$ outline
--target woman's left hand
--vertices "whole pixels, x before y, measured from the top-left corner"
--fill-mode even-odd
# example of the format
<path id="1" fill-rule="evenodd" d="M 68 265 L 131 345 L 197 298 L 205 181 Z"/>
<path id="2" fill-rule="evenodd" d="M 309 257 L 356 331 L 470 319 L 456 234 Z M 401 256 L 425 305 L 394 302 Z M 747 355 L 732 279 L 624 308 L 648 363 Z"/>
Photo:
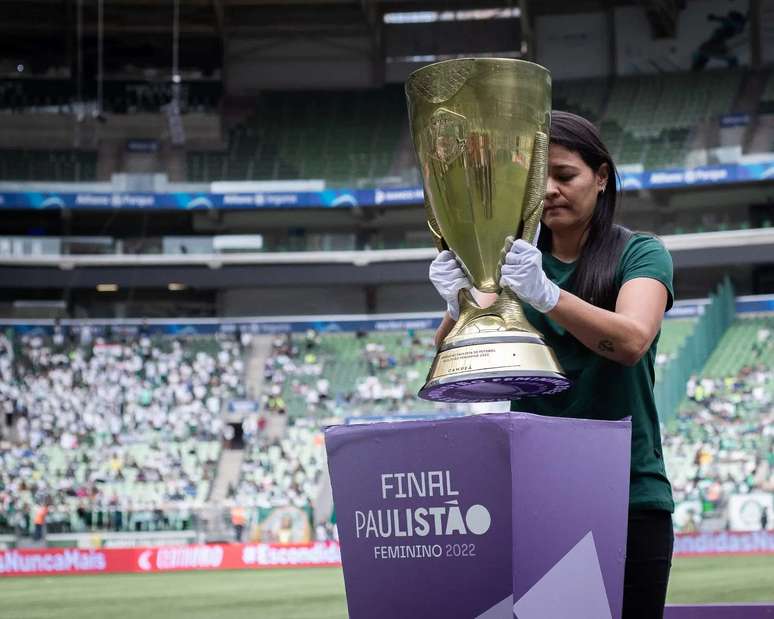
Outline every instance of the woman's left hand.
<path id="1" fill-rule="evenodd" d="M 523 301 L 527 303 L 542 313 L 550 312 L 558 302 L 560 294 L 560 290 L 558 286 L 547 278 L 542 268 L 542 256 L 541 251 L 522 239 L 518 239 L 511 245 L 501 269 L 500 286 L 509 288 Z"/>

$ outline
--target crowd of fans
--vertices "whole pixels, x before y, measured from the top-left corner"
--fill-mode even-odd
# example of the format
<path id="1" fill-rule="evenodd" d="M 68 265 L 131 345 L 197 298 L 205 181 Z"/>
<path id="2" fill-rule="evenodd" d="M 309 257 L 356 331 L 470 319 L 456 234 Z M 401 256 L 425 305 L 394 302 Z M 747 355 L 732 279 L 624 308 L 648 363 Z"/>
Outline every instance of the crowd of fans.
<path id="1" fill-rule="evenodd" d="M 663 445 L 676 501 L 696 506 L 680 519 L 679 526 L 687 531 L 701 528 L 714 520 L 724 527 L 727 523 L 726 512 L 730 496 L 757 492 L 774 493 L 774 370 L 760 365 L 744 367 L 738 374 L 719 379 L 692 376 L 686 387 L 687 402 L 674 422 L 664 433 Z"/>
<path id="2" fill-rule="evenodd" d="M 277 336 L 273 339 L 271 353 L 266 359 L 264 371 L 264 391 L 261 401 L 264 410 L 282 415 L 288 414 L 288 406 L 285 399 L 286 389 L 289 388 L 289 393 L 303 400 L 306 404 L 308 413 L 315 414 L 321 402 L 327 398 L 330 384 L 328 380 L 322 377 L 324 366 L 324 360 L 318 358 L 319 335 L 310 329 L 305 335 L 301 347 L 290 334 Z"/>
<path id="3" fill-rule="evenodd" d="M 404 334 L 355 333 L 327 334 L 323 337 L 311 330 L 302 336 L 289 334 L 275 337 L 265 365 L 265 392 L 262 397 L 263 409 L 297 417 L 302 416 L 323 418 L 332 417 L 342 418 L 373 415 L 432 411 L 439 407 L 449 411 L 451 404 L 438 405 L 419 399 L 416 395 L 435 354 L 431 331 L 409 331 Z"/>
<path id="4" fill-rule="evenodd" d="M 230 489 L 229 495 L 236 504 L 264 509 L 290 505 L 306 511 L 312 510 L 317 495 L 325 460 L 323 435 L 319 424 L 309 419 L 301 419 L 287 429 L 285 437 L 278 441 L 266 442 L 259 439 L 246 448 L 239 481 L 236 487 Z"/>
<path id="5" fill-rule="evenodd" d="M 227 489 L 228 504 L 235 506 L 240 533 L 280 507 L 311 515 L 320 508 L 320 487 L 325 465 L 322 424 L 351 417 L 433 410 L 432 404 L 415 398 L 434 353 L 430 332 L 385 333 L 287 334 L 274 337 L 268 349 L 252 348 L 250 334 L 151 337 L 142 332 L 130 334 L 95 332 L 85 328 L 79 332 L 56 329 L 53 336 L 9 334 L 0 338 L 0 531 L 39 534 L 42 522 L 53 530 L 147 530 L 191 527 L 197 509 L 206 503 L 228 427 L 223 413 L 229 401 L 246 398 L 246 356 L 264 349 L 263 389 L 257 413 L 243 416 L 243 458 L 238 480 Z M 687 405 L 664 429 L 664 452 L 677 503 L 700 506 L 680 526 L 688 531 L 724 514 L 730 495 L 774 491 L 774 370 L 758 363 L 722 379 L 694 375 L 686 386 Z M 328 539 L 336 532 L 330 522 L 319 521 L 309 532 L 311 538 Z M 283 432 L 273 434 L 267 430 L 267 419 L 284 419 Z M 756 347 L 768 346 L 766 335 Z M 283 536 L 281 525 L 271 533 Z"/>
<path id="6" fill-rule="evenodd" d="M 203 502 L 213 476 L 223 425 L 221 409 L 229 399 L 244 397 L 244 368 L 242 344 L 236 337 L 220 335 L 202 342 L 192 338 L 151 338 L 145 335 L 95 337 L 87 328 L 77 336 L 57 330 L 52 338 L 39 335 L 0 336 L 0 409 L 3 415 L 0 431 L 0 519 L 6 527 L 28 527 L 37 506 L 50 506 L 49 523 L 61 521 L 63 529 L 92 526 L 93 512 L 136 512 L 138 522 L 153 521 L 153 526 L 170 523 L 160 511 L 171 506 L 183 511 Z M 100 525 L 121 528 L 131 523 L 107 521 L 108 515 L 100 515 Z"/>

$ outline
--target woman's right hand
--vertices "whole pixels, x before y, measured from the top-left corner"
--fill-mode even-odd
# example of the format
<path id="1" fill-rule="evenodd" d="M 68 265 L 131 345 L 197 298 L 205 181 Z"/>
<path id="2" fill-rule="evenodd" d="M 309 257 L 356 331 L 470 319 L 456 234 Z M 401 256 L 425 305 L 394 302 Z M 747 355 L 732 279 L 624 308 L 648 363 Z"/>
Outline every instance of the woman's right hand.
<path id="1" fill-rule="evenodd" d="M 449 250 L 443 250 L 431 263 L 429 273 L 430 280 L 440 295 L 447 303 L 447 311 L 452 319 L 456 321 L 459 317 L 459 308 L 458 293 L 460 289 L 473 287 L 471 283 L 463 271 L 453 252 Z"/>

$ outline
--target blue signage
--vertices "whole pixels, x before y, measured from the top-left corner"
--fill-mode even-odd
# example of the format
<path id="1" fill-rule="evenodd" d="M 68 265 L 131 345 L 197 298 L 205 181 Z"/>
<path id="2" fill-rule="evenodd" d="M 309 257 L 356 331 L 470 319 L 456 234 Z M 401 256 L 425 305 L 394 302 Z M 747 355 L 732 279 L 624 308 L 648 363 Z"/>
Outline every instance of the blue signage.
<path id="1" fill-rule="evenodd" d="M 442 316 L 438 315 L 405 315 L 365 318 L 331 316 L 318 319 L 284 320 L 275 317 L 265 319 L 249 318 L 225 319 L 192 319 L 179 322 L 167 319 L 127 319 L 119 321 L 62 319 L 58 325 L 64 330 L 79 334 L 86 329 L 93 338 L 109 332 L 113 335 L 137 336 L 141 334 L 176 336 L 212 335 L 219 333 L 242 333 L 265 334 L 304 333 L 311 329 L 319 333 L 344 332 L 373 332 L 431 330 L 439 326 Z M 43 319 L 29 322 L 9 320 L 0 320 L 0 332 L 9 329 L 19 334 L 42 335 L 53 333 L 55 323 L 51 320 Z M 767 312 L 774 311 L 774 295 L 761 295 L 736 298 L 736 314 Z M 666 315 L 666 319 L 693 317 L 700 315 L 706 302 L 700 301 L 676 305 Z"/>
<path id="2" fill-rule="evenodd" d="M 220 333 L 248 333 L 269 335 L 291 333 L 304 333 L 311 329 L 319 333 L 344 332 L 366 332 L 407 331 L 434 329 L 440 325 L 441 319 L 440 313 L 437 317 L 412 317 L 380 319 L 340 319 L 333 318 L 283 321 L 278 319 L 260 320 L 246 318 L 228 321 L 208 320 L 195 320 L 176 322 L 165 320 L 141 319 L 127 319 L 123 322 L 92 320 L 85 321 L 64 319 L 59 322 L 60 326 L 64 331 L 69 330 L 77 334 L 86 328 L 92 337 L 104 335 L 109 332 L 114 335 L 137 336 L 141 334 L 175 336 L 179 337 L 209 335 Z M 10 329 L 20 334 L 41 335 L 53 333 L 54 321 L 41 320 L 34 323 L 10 321 L 0 321 L 0 331 Z"/>
<path id="3" fill-rule="evenodd" d="M 126 144 L 126 148 L 128 152 L 137 153 L 157 153 L 160 149 L 160 142 L 156 139 L 129 139 Z"/>
<path id="4" fill-rule="evenodd" d="M 201 193 L 175 192 L 166 193 L 130 192 L 0 192 L 0 209 L 81 209 L 88 210 L 123 209 L 189 210 L 232 209 L 246 210 L 269 208 L 340 208 L 407 205 L 421 204 L 424 199 L 422 187 L 404 187 L 361 189 L 334 188 L 316 191 Z M 688 168 L 674 168 L 621 173 L 621 186 L 624 191 L 698 186 L 763 181 L 771 179 L 774 174 L 774 158 L 752 163 L 720 164 Z"/>
<path id="5" fill-rule="evenodd" d="M 774 159 L 750 163 L 721 164 L 704 166 L 693 168 L 672 168 L 639 172 L 625 172 L 621 174 L 621 182 L 623 190 L 655 189 L 752 182 L 770 180 L 774 174 Z"/>
<path id="6" fill-rule="evenodd" d="M 720 117 L 720 124 L 721 128 L 740 127 L 748 126 L 750 124 L 751 118 L 749 114 L 743 113 L 737 113 L 735 114 L 728 114 Z"/>
<path id="7" fill-rule="evenodd" d="M 0 192 L 0 208 L 11 209 L 29 208 L 34 209 L 77 209 L 94 210 L 117 209 L 196 210 L 221 209 L 298 208 L 371 206 L 376 203 L 374 190 L 329 189 L 315 192 L 203 193 L 93 192 Z"/>

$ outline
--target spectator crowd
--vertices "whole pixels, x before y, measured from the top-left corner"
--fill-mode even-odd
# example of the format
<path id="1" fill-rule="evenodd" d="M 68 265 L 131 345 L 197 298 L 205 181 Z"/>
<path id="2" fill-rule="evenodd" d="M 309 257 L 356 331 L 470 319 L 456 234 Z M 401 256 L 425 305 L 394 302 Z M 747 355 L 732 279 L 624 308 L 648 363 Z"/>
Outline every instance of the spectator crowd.
<path id="1" fill-rule="evenodd" d="M 149 530 L 192 527 L 198 508 L 206 507 L 224 437 L 234 435 L 223 413 L 231 401 L 245 399 L 249 357 L 258 355 L 257 374 L 263 373 L 258 414 L 246 414 L 242 428 L 243 451 L 239 476 L 225 492 L 239 536 L 277 509 L 287 509 L 282 522 L 297 522 L 297 513 L 307 513 L 311 538 L 329 538 L 336 533 L 330 521 L 311 518 L 320 507 L 325 463 L 322 425 L 347 418 L 435 411 L 434 405 L 415 397 L 435 352 L 430 331 L 320 334 L 316 332 L 277 335 L 262 349 L 253 349 L 249 334 L 152 336 L 140 332 L 66 331 L 57 328 L 52 335 L 10 332 L 0 336 L 0 531 L 40 535 L 42 530 Z M 691 530 L 724 520 L 730 496 L 774 492 L 774 371 L 764 363 L 754 363 L 727 377 L 692 376 L 686 387 L 686 401 L 677 417 L 663 427 L 664 454 L 678 505 L 692 506 L 680 512 L 680 529 Z M 281 432 L 270 432 L 267 420 L 283 420 Z M 753 350 L 755 359 L 767 345 L 768 333 Z M 291 529 L 283 523 L 271 533 Z"/>
<path id="2" fill-rule="evenodd" d="M 64 530 L 92 526 L 99 516 L 99 526 L 121 528 L 130 523 L 115 521 L 114 513 L 136 513 L 138 526 L 170 526 L 163 510 L 171 507 L 182 513 L 205 500 L 213 477 L 223 425 L 221 409 L 229 399 L 244 397 L 244 366 L 241 340 L 227 335 L 205 338 L 152 338 L 142 335 L 96 337 L 86 328 L 76 337 L 58 330 L 50 337 L 36 334 L 0 336 L 0 527 L 27 530 L 39 506 L 51 506 L 46 518 Z"/>
<path id="3" fill-rule="evenodd" d="M 663 445 L 676 503 L 684 502 L 692 507 L 679 518 L 678 527 L 687 530 L 695 530 L 708 526 L 719 528 L 728 526 L 727 512 L 730 496 L 757 493 L 774 493 L 774 371 L 762 365 L 744 367 L 735 375 L 719 378 L 692 376 L 686 385 L 686 401 L 674 423 L 668 424 L 664 432 Z"/>

